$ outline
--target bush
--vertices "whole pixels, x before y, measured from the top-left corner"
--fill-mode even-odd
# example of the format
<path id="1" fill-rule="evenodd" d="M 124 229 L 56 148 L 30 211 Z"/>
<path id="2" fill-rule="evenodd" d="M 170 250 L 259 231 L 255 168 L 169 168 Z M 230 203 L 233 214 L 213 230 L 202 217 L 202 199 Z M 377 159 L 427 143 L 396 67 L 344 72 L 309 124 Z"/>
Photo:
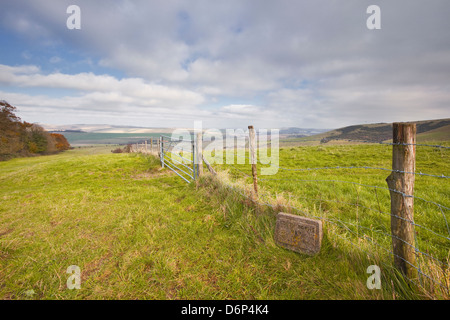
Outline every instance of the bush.
<path id="1" fill-rule="evenodd" d="M 53 138 L 55 142 L 55 146 L 58 151 L 61 151 L 70 149 L 70 145 L 66 138 L 62 134 L 52 133 L 51 132 L 51 137 Z"/>
<path id="2" fill-rule="evenodd" d="M 110 151 L 113 153 L 122 153 L 125 151 L 119 147 L 120 148 L 117 148 L 113 150 Z"/>

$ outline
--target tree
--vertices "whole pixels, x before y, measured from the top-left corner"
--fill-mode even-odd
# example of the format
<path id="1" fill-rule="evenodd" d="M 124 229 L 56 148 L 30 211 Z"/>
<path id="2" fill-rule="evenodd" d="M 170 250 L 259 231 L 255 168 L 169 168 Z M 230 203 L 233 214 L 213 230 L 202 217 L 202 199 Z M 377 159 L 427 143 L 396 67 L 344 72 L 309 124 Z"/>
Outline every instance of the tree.
<path id="1" fill-rule="evenodd" d="M 14 112 L 16 111 L 16 107 L 15 107 L 11 105 L 7 102 L 3 100 L 0 100 L 0 130 L 9 127 L 11 124 L 20 122 L 20 118 L 15 115 Z"/>
<path id="2" fill-rule="evenodd" d="M 62 151 L 70 149 L 70 145 L 65 136 L 61 134 L 53 133 L 51 133 L 50 136 L 54 139 L 55 143 L 55 146 L 58 151 Z"/>
<path id="3" fill-rule="evenodd" d="M 20 118 L 14 114 L 16 108 L 11 105 L 7 102 L 1 99 L 0 104 L 0 159 L 11 156 L 18 152 L 23 148 L 23 144 L 20 138 Z"/>
<path id="4" fill-rule="evenodd" d="M 42 127 L 36 124 L 29 123 L 24 121 L 22 122 L 19 117 L 15 115 L 16 108 L 4 100 L 0 100 L 0 160 L 5 160 L 17 156 L 28 156 L 38 154 L 48 154 L 58 152 L 69 149 L 70 145 L 65 137 L 60 134 L 52 134 L 48 132 Z"/>

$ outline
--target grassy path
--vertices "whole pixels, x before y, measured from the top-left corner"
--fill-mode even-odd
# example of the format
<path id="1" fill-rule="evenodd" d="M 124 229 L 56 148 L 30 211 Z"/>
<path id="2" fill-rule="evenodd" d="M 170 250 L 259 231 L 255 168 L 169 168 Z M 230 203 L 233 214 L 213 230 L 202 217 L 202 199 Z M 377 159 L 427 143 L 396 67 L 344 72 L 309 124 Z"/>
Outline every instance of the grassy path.
<path id="1" fill-rule="evenodd" d="M 258 215 L 231 194 L 209 187 L 196 188 L 194 184 L 188 185 L 166 169 L 161 169 L 156 159 L 127 154 L 111 154 L 108 149 L 75 149 L 59 155 L 11 160 L 0 164 L 0 299 L 391 299 L 402 294 L 393 292 L 390 284 L 379 290 L 370 290 L 366 288 L 367 268 L 372 263 L 363 255 L 334 246 L 324 239 L 321 253 L 315 257 L 304 256 L 277 247 L 273 241 L 274 216 Z M 69 275 L 65 272 L 70 265 L 79 265 L 81 272 L 81 290 L 68 290 L 66 284 Z"/>

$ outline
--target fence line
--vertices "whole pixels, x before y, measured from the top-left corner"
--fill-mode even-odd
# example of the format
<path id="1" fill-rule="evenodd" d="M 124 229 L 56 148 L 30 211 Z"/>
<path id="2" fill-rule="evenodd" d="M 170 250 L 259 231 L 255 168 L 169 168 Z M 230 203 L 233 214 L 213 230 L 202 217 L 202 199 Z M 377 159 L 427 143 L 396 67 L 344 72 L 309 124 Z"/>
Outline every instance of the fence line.
<path id="1" fill-rule="evenodd" d="M 419 172 L 411 172 L 391 169 L 379 167 L 361 166 L 343 166 L 329 167 L 307 168 L 288 168 L 282 167 L 275 165 L 271 165 L 274 167 L 282 170 L 295 171 L 311 171 L 315 170 L 336 169 L 362 169 L 379 170 L 392 172 L 399 173 L 411 174 L 415 175 L 426 176 L 449 179 L 450 177 L 443 174 L 442 175 L 438 175 L 430 174 Z"/>
<path id="2" fill-rule="evenodd" d="M 401 241 L 405 241 L 390 234 L 377 230 L 372 229 L 358 224 L 358 225 L 347 221 L 343 221 L 339 219 L 331 219 L 326 217 L 313 215 L 297 207 L 289 205 L 281 205 L 294 210 L 306 216 L 326 221 L 338 227 L 343 228 L 354 235 L 359 239 L 366 239 L 381 248 L 392 256 L 397 257 L 412 267 L 415 268 L 420 275 L 425 277 L 441 287 L 447 289 L 444 285 L 423 272 L 420 268 L 413 265 L 408 261 L 402 257 L 397 255 L 391 250 L 375 241 L 374 238 L 364 234 L 364 238 L 363 238 L 347 227 L 346 225 L 353 225 L 359 229 L 361 228 L 382 234 L 388 237 L 393 237 Z M 270 207 L 274 210 L 280 210 L 279 206 L 273 205 L 266 201 L 257 201 L 252 197 L 241 192 L 236 188 L 229 184 L 224 184 L 225 186 L 234 190 L 247 199 L 247 200 L 252 201 L 257 204 L 261 204 Z M 449 267 L 447 263 L 443 262 L 427 253 L 419 250 L 417 247 L 409 243 L 405 242 L 408 245 L 415 249 L 415 251 L 428 257 L 441 264 L 442 266 Z M 333 234 L 350 243 L 357 248 L 362 250 L 367 254 L 373 256 L 373 252 L 368 251 L 356 243 L 338 233 Z M 432 230 L 417 224 L 413 224 L 424 228 L 441 237 L 443 237 Z M 407 280 L 417 284 L 413 279 L 406 277 Z M 321 201 L 330 201 L 332 200 L 318 199 Z M 393 215 L 396 217 L 403 219 L 405 218 Z M 450 238 L 444 237 L 446 240 L 450 240 Z M 387 214 L 392 216 L 391 214 Z"/>
<path id="3" fill-rule="evenodd" d="M 412 208 L 406 203 L 417 199 L 437 206 L 444 220 L 448 235 L 450 236 L 450 228 L 444 210 L 450 210 L 450 208 L 438 203 L 413 195 L 414 179 L 410 188 L 407 187 L 411 182 L 402 183 L 400 189 L 395 181 L 410 176 L 426 176 L 436 178 L 448 179 L 448 175 L 439 175 L 419 172 L 415 171 L 415 147 L 419 146 L 448 149 L 449 147 L 437 145 L 419 144 L 415 143 L 415 125 L 407 124 L 394 124 L 394 142 L 381 144 L 393 146 L 393 161 L 402 161 L 405 154 L 414 157 L 407 160 L 409 167 L 403 167 L 403 162 L 393 162 L 393 169 L 379 167 L 363 166 L 346 166 L 307 168 L 287 168 L 270 164 L 277 169 L 295 172 L 305 172 L 314 170 L 349 169 L 380 170 L 390 172 L 394 183 L 388 183 L 388 187 L 383 187 L 359 183 L 352 181 L 315 179 L 259 178 L 258 181 L 293 181 L 326 182 L 349 183 L 369 188 L 387 190 L 391 193 L 391 213 L 387 215 L 391 216 L 391 234 L 376 229 L 379 234 L 392 239 L 393 250 L 386 249 L 394 258 L 395 265 L 405 274 L 407 279 L 414 280 L 418 274 L 419 282 L 422 283 L 421 276 L 425 277 L 442 286 L 440 282 L 427 275 L 421 265 L 423 258 L 428 258 L 446 268 L 450 266 L 446 263 L 429 253 L 419 249 L 419 242 L 414 227 L 420 228 L 445 241 L 448 249 L 450 238 L 414 221 Z M 349 224 L 355 226 L 358 230 L 365 229 L 373 232 L 373 228 L 368 228 L 358 223 L 338 221 L 342 224 Z M 401 130 L 410 130 L 413 134 L 397 134 Z M 237 168 L 232 167 L 247 177 L 251 176 Z M 414 148 L 409 152 L 403 152 L 402 148 Z M 395 194 L 402 200 L 396 205 Z M 410 136 L 411 141 L 398 141 Z M 375 210 L 381 213 L 387 214 L 381 210 Z M 422 259 L 415 259 L 421 254 Z M 399 209 L 394 209 L 394 203 Z M 362 206 L 357 202 L 356 207 Z M 369 210 L 375 209 L 365 206 Z M 378 202 L 378 194 L 376 193 Z"/>
<path id="4" fill-rule="evenodd" d="M 450 149 L 450 147 L 449 146 L 437 145 L 424 144 L 412 143 L 401 143 L 383 142 L 379 142 L 367 140 L 344 139 L 343 139 L 331 139 L 328 141 L 334 141 L 332 140 L 338 141 L 359 142 L 359 143 L 376 144 L 390 146 L 413 146 L 430 147 L 440 149 L 438 148 L 445 149 Z M 267 141 L 266 143 L 266 147 L 270 145 L 271 145 L 271 141 Z"/>
<path id="5" fill-rule="evenodd" d="M 194 144 L 193 140 L 189 140 L 178 138 L 173 138 L 162 134 L 158 140 L 151 138 L 150 140 L 150 150 L 148 147 L 147 140 L 142 143 L 138 143 L 130 145 L 130 152 L 158 155 L 162 167 L 166 166 L 185 181 L 189 183 L 193 181 L 197 175 L 194 162 L 193 149 L 189 151 L 190 150 L 181 149 L 182 155 L 173 151 L 174 145 L 184 141 L 189 148 L 193 148 Z M 184 154 L 190 154 L 190 159 L 183 156 Z"/>
<path id="6" fill-rule="evenodd" d="M 383 187 L 358 183 L 353 181 L 337 180 L 329 179 L 331 180 L 309 179 L 289 179 L 283 178 L 285 179 L 269 178 L 261 178 L 258 180 L 263 181 L 290 181 L 313 182 L 330 182 L 345 183 L 357 185 L 365 187 L 368 187 L 376 189 L 387 190 L 401 195 L 408 198 L 412 198 L 421 200 L 425 202 L 433 204 L 441 208 L 443 208 L 447 210 L 450 210 L 450 208 L 429 200 L 416 196 L 407 194 L 401 191 L 394 189 L 389 188 L 387 187 Z"/>
<path id="7" fill-rule="evenodd" d="M 437 145 L 424 144 L 412 143 L 403 143 L 383 142 L 379 142 L 367 140 L 362 140 L 344 139 L 331 139 L 328 141 L 337 140 L 335 141 L 343 140 L 341 141 L 357 142 L 364 143 L 377 144 L 391 146 L 413 146 L 430 147 L 435 148 L 450 149 L 450 147 L 449 146 Z"/>
<path id="8" fill-rule="evenodd" d="M 390 172 L 390 181 L 386 187 L 336 179 L 264 178 L 257 177 L 256 162 L 256 146 L 253 126 L 249 126 L 249 141 L 248 145 L 250 158 L 245 155 L 246 146 L 243 154 L 237 154 L 237 148 L 231 148 L 234 152 L 233 157 L 246 159 L 251 166 L 251 175 L 234 166 L 229 166 L 233 171 L 237 171 L 246 178 L 253 178 L 253 191 L 249 195 L 234 186 L 224 182 L 224 185 L 236 191 L 242 196 L 256 204 L 270 207 L 275 211 L 281 208 L 289 209 L 304 215 L 326 221 L 362 240 L 366 240 L 387 252 L 394 258 L 394 265 L 412 282 L 422 284 L 422 278 L 427 279 L 449 290 L 448 284 L 443 285 L 441 279 L 436 279 L 428 273 L 429 265 L 421 265 L 427 258 L 439 264 L 443 268 L 449 268 L 449 264 L 428 251 L 428 240 L 420 238 L 415 227 L 444 242 L 444 251 L 449 247 L 450 235 L 450 229 L 445 212 L 450 208 L 442 204 L 414 195 L 414 179 L 397 185 L 398 179 L 408 179 L 408 177 L 423 176 L 439 179 L 448 179 L 450 175 L 444 174 L 439 175 L 415 171 L 415 146 L 450 149 L 446 146 L 415 143 L 415 124 L 393 124 L 394 139 L 392 143 L 382 142 L 378 144 L 392 146 L 393 157 L 393 165 L 392 169 L 382 167 L 362 166 L 331 166 L 308 168 L 288 168 L 272 164 L 270 165 L 281 170 L 298 173 L 303 172 L 338 170 L 376 170 Z M 308 201 L 320 202 L 320 211 L 323 203 L 329 202 L 356 207 L 356 222 L 322 216 L 317 216 L 296 206 L 288 204 L 281 204 L 273 205 L 270 194 L 263 190 L 258 190 L 258 180 L 264 183 L 274 181 L 312 182 L 317 183 L 346 183 L 374 190 L 378 205 L 378 209 L 360 203 L 359 190 L 357 201 L 339 201 L 343 199 L 321 199 L 317 199 L 309 197 L 295 196 L 295 199 L 302 199 Z M 159 151 L 162 166 L 165 165 L 189 183 L 201 175 L 203 160 L 211 173 L 215 174 L 216 170 L 209 164 L 201 151 L 202 134 L 195 136 L 190 140 L 160 136 Z M 422 201 L 426 204 L 431 204 L 439 208 L 437 214 L 442 216 L 448 236 L 441 234 L 439 230 L 433 230 L 421 223 L 415 222 L 412 205 L 415 199 Z M 359 218 L 358 208 L 375 212 L 391 218 L 391 233 L 384 231 L 385 227 L 381 224 L 375 227 L 362 225 Z M 381 210 L 377 190 L 388 191 L 391 201 L 391 213 Z M 173 144 L 178 142 L 186 142 L 191 151 L 182 150 L 191 155 L 189 160 L 173 151 Z M 413 133 L 410 136 L 411 140 L 399 140 L 396 136 L 399 130 L 409 130 Z M 403 148 L 408 148 L 413 158 L 403 159 Z M 336 233 L 338 237 L 347 240 L 353 245 L 365 251 L 362 247 L 348 238 Z M 437 251 L 442 244 L 432 242 Z M 384 243 L 389 241 L 393 242 L 390 249 Z M 404 165 L 401 161 L 408 161 L 409 167 Z M 372 232 L 372 237 L 367 236 L 366 231 Z M 420 244 L 426 249 L 418 249 Z M 183 166 L 189 173 L 179 167 Z M 174 159 L 173 154 L 181 161 Z M 221 150 L 230 151 L 226 148 Z M 374 235 L 379 239 L 375 240 Z"/>
<path id="9" fill-rule="evenodd" d="M 172 139 L 173 138 L 167 136 L 161 135 L 160 140 L 160 158 L 162 166 L 167 165 L 168 168 L 174 172 L 179 176 L 185 181 L 189 183 L 195 179 L 197 174 L 196 170 L 195 165 L 194 142 L 190 140 L 176 138 Z M 190 147 L 192 151 L 180 150 L 183 154 L 186 153 L 192 153 L 192 158 L 188 159 L 177 153 L 173 151 L 174 143 L 177 142 L 186 142 L 186 147 Z M 179 167 L 173 162 L 177 163 L 189 172 L 187 172 Z M 174 156 L 180 157 L 181 161 L 176 160 Z M 189 164 L 189 165 L 182 162 L 183 160 Z M 168 146 L 165 146 L 167 142 Z"/>
<path id="10" fill-rule="evenodd" d="M 446 146 L 438 145 L 420 144 L 414 143 L 395 143 L 379 142 L 379 144 L 389 145 L 396 146 L 394 145 L 401 146 L 417 146 L 428 147 L 437 148 L 450 149 L 450 147 Z"/>

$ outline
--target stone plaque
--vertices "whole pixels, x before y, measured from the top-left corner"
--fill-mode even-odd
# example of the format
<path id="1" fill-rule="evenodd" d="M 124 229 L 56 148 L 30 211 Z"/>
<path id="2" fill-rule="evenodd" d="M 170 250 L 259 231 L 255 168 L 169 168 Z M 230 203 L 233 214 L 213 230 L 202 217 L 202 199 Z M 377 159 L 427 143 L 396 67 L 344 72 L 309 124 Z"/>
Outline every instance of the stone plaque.
<path id="1" fill-rule="evenodd" d="M 322 232 L 322 221 L 280 212 L 277 216 L 274 238 L 275 238 L 275 243 L 281 246 L 294 251 L 311 255 L 317 254 L 320 250 L 323 233 Z"/>

